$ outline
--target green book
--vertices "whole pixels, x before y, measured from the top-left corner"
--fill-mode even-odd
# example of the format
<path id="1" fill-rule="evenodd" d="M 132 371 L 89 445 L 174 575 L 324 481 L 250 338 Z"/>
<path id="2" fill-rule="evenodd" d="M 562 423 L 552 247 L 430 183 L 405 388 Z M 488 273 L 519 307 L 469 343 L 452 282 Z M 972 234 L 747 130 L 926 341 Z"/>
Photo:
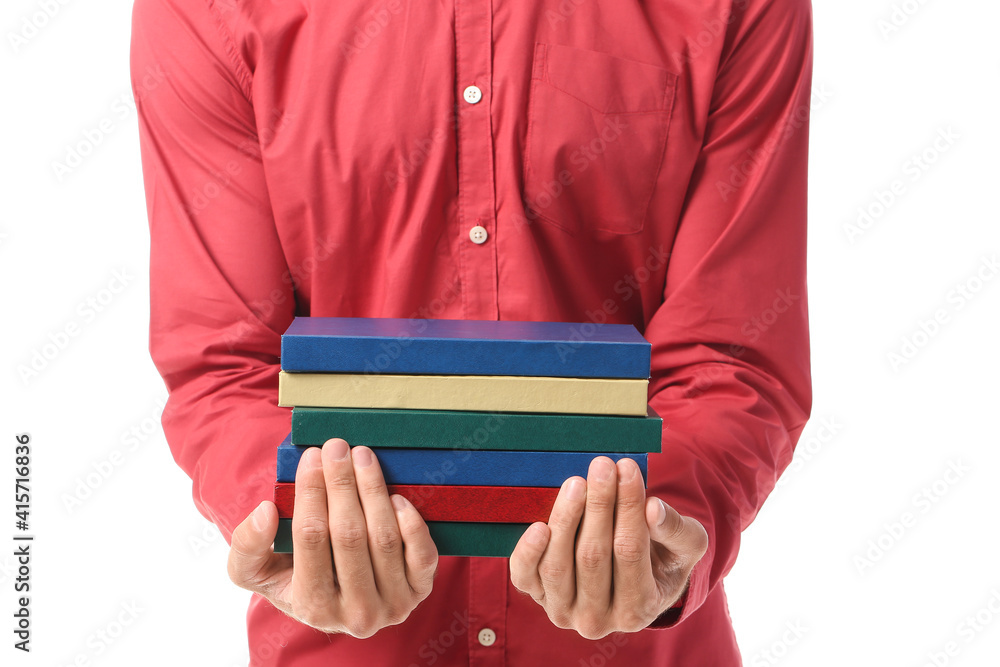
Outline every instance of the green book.
<path id="1" fill-rule="evenodd" d="M 436 545 L 440 556 L 509 557 L 521 536 L 531 524 L 474 523 L 456 522 L 427 522 L 430 534 Z M 279 526 L 273 549 L 277 553 L 289 553 L 293 552 L 291 527 L 293 519 L 279 519 Z"/>
<path id="2" fill-rule="evenodd" d="M 461 449 L 638 453 L 660 452 L 663 420 L 649 407 L 646 417 L 537 413 L 294 407 L 292 414 L 291 440 L 294 445 L 320 446 L 330 438 L 341 437 L 352 446 L 437 449 Z"/>

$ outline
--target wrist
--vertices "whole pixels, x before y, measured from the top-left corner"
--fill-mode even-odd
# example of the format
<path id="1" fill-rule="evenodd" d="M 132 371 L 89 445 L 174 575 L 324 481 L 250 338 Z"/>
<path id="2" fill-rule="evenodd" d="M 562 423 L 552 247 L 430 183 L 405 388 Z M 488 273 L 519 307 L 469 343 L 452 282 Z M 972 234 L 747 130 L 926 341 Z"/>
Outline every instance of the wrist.
<path id="1" fill-rule="evenodd" d="M 680 595 L 655 619 L 646 628 L 667 628 L 677 623 L 683 612 L 689 594 L 691 574 L 689 576 Z"/>

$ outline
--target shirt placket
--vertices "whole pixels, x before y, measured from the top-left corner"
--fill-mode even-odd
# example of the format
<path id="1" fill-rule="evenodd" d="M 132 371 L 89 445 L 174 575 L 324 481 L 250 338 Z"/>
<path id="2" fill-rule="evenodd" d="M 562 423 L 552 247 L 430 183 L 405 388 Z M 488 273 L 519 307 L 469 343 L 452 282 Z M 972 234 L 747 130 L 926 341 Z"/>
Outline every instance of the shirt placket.
<path id="1" fill-rule="evenodd" d="M 458 242 L 464 318 L 498 320 L 495 200 L 491 111 L 492 89 L 492 13 L 491 0 L 456 0 L 455 15 L 456 50 L 456 77 L 458 168 L 458 210 L 454 232 Z"/>
<path id="2" fill-rule="evenodd" d="M 502 667 L 505 663 L 507 635 L 506 624 L 507 596 L 507 560 L 499 558 L 474 558 L 470 560 L 469 577 L 469 620 L 468 643 L 469 663 L 470 667 Z"/>
<path id="3" fill-rule="evenodd" d="M 460 272 L 462 280 L 463 310 L 465 319 L 498 319 L 495 199 L 491 112 L 492 90 L 492 0 L 456 0 L 455 13 L 456 50 L 456 77 L 458 169 L 458 211 L 454 230 L 459 246 Z M 501 667 L 504 663 L 506 638 L 507 568 L 505 559 L 472 558 L 469 570 L 469 619 L 468 646 L 470 667 Z"/>

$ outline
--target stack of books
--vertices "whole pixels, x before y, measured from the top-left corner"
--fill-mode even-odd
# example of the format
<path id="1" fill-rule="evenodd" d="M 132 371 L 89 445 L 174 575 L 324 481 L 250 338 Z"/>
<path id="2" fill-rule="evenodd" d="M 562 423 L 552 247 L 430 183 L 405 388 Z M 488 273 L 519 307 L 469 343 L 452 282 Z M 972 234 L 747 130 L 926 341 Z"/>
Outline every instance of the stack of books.
<path id="1" fill-rule="evenodd" d="M 293 407 L 291 434 L 278 446 L 275 497 L 280 519 L 275 552 L 290 552 L 295 471 L 303 451 L 335 437 L 374 449 L 390 492 L 406 497 L 425 519 L 441 556 L 508 556 L 530 523 L 547 520 L 560 486 L 570 476 L 586 477 L 590 462 L 597 456 L 635 459 L 646 480 L 647 453 L 660 451 L 662 421 L 647 405 L 651 346 L 632 325 L 587 323 L 297 317 L 282 337 L 279 405 Z"/>

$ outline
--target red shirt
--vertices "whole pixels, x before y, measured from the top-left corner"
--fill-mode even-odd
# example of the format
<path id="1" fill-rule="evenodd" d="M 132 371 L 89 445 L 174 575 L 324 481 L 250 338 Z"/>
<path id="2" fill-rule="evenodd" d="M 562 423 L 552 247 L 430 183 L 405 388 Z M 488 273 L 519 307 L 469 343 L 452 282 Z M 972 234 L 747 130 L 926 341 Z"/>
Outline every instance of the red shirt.
<path id="1" fill-rule="evenodd" d="M 711 539 L 709 551 L 695 568 L 684 606 L 640 632 L 592 642 L 550 624 L 542 609 L 510 585 L 506 559 L 442 558 L 432 594 L 402 623 L 365 640 L 320 633 L 291 620 L 255 596 L 248 621 L 252 665 L 601 665 L 605 664 L 736 665 L 739 659 L 721 582 L 736 558 L 740 538 L 791 457 L 811 407 L 806 296 L 806 170 L 812 48 L 810 0 L 668 0 L 646 3 L 600 0 L 410 2 L 406 1 L 135 0 L 131 60 L 151 236 L 151 354 L 170 392 L 162 423 L 174 457 L 193 480 L 195 504 L 227 535 L 272 490 L 276 446 L 289 429 L 290 411 L 276 406 L 280 335 L 295 315 L 582 321 L 581 335 L 605 322 L 633 323 L 653 345 L 649 401 L 664 420 L 663 453 L 650 456 L 649 491 L 704 524 Z M 495 633 L 495 643 L 478 639 L 486 627 Z"/>

